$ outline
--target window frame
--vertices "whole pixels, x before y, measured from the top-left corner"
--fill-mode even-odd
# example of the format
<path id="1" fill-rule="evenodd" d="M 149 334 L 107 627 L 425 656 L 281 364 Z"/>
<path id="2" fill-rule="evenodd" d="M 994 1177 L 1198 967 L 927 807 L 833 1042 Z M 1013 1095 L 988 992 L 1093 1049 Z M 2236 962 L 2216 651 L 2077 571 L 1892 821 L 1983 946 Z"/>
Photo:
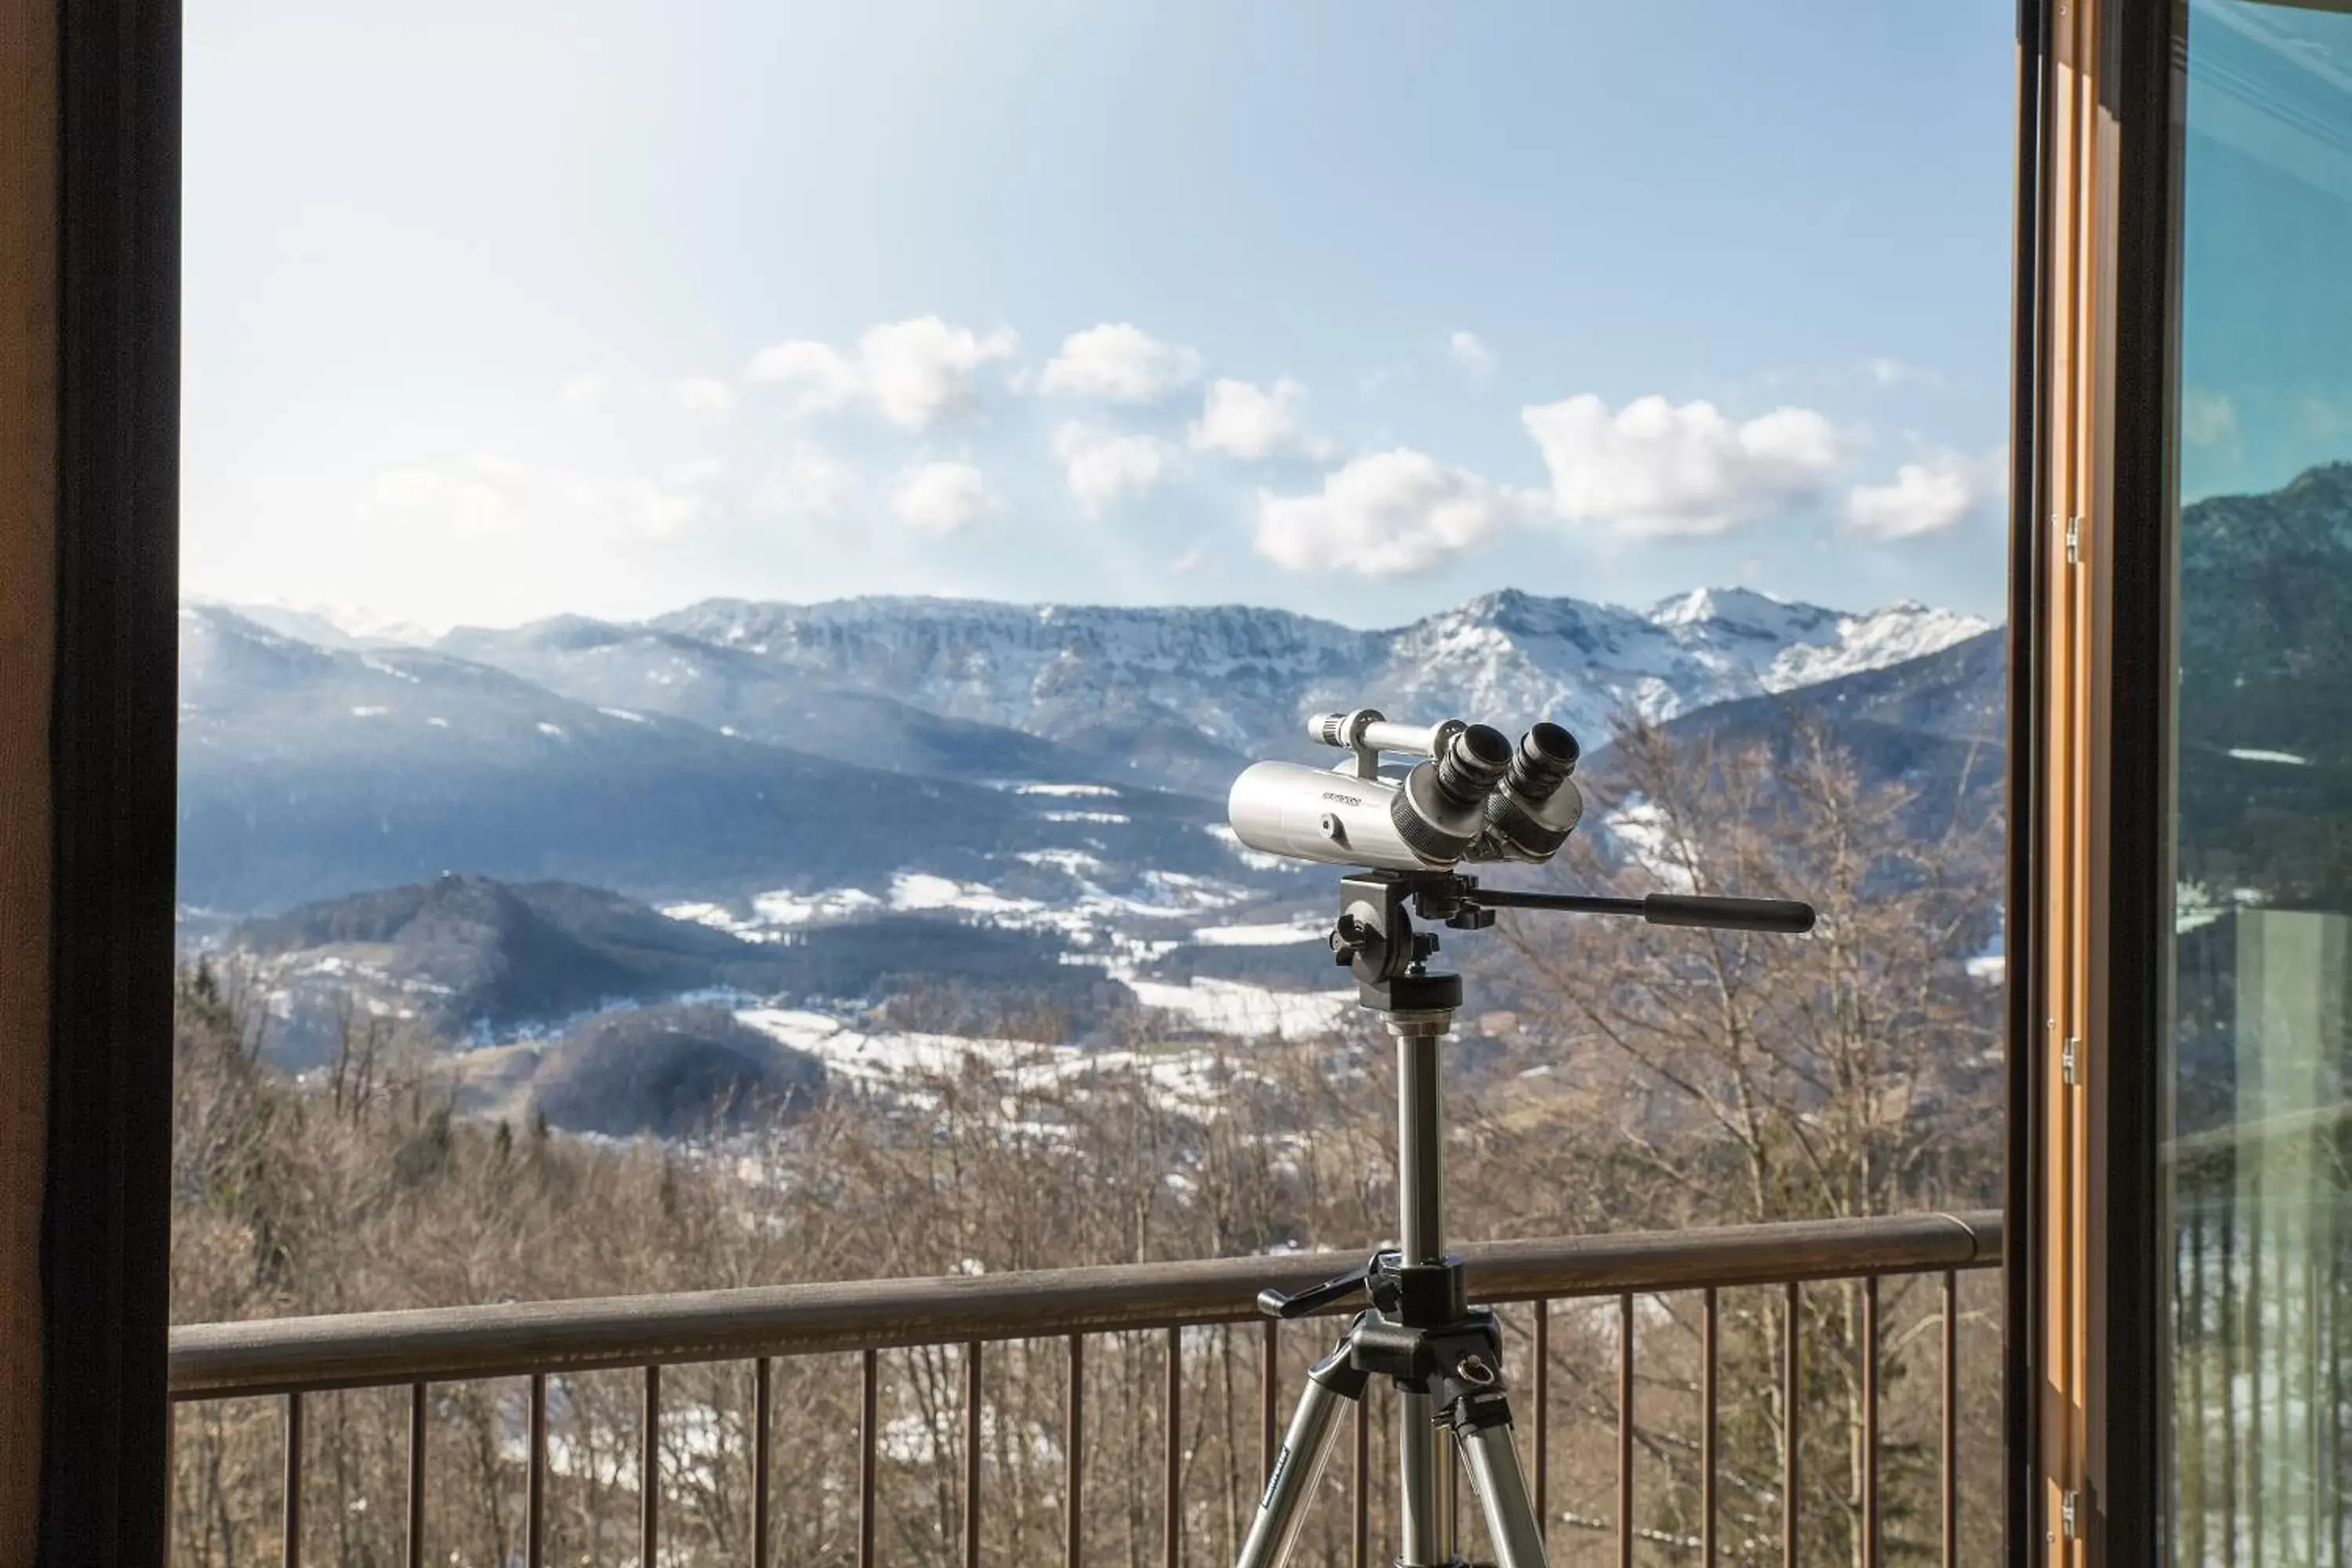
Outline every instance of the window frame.
<path id="1" fill-rule="evenodd" d="M 2155 1562 L 2167 1533 L 2161 1476 L 2165 1412 L 2158 1159 L 2169 855 L 2173 554 L 2181 60 L 2185 0 L 2053 0 L 2032 20 L 2036 147 L 2021 158 L 2021 186 L 2033 186 L 2035 236 L 2021 238 L 2020 354 L 2013 510 L 2011 775 L 2009 1456 L 2010 1562 L 2063 1565 Z"/>
<path id="2" fill-rule="evenodd" d="M 57 391 L 55 666 L 51 679 L 48 1115 L 42 1220 L 43 1403 L 38 1563 L 151 1564 L 164 1562 L 170 1474 L 166 1373 L 176 794 L 181 8 L 176 0 L 30 0 L 54 12 L 58 51 Z"/>

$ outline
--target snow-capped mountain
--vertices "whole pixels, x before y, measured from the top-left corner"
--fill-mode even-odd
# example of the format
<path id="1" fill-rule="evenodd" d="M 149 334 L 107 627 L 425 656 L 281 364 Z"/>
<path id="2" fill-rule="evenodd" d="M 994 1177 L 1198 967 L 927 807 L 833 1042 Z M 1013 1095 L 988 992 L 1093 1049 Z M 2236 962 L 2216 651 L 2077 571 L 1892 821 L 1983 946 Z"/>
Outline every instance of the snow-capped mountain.
<path id="1" fill-rule="evenodd" d="M 228 609 L 249 622 L 287 637 L 330 648 L 383 647 L 427 645 L 448 629 L 358 605 L 268 603 L 236 603 L 193 595 L 184 601 L 193 607 Z"/>
<path id="2" fill-rule="evenodd" d="M 1247 868 L 1210 832 L 1216 812 L 1206 801 L 1135 787 L 1081 784 L 1022 784 L 1020 744 L 1055 754 L 1030 737 L 984 730 L 975 740 L 916 731 L 900 753 L 858 763 L 730 732 L 658 711 L 582 702 L 484 663 L 421 648 L 332 649 L 270 630 L 216 605 L 181 610 L 179 869 L 182 902 L 243 913 L 460 871 L 519 880 L 569 879 L 660 899 L 748 896 L 763 890 L 887 887 L 901 869 L 958 884 L 985 879 L 1025 899 L 1067 896 L 1074 855 L 1108 897 L 1160 879 L 1242 874 Z M 927 773 L 919 764 L 933 742 L 940 761 Z"/>
<path id="3" fill-rule="evenodd" d="M 1989 629 L 1981 620 L 1907 602 L 1864 615 L 1852 615 L 1740 590 L 1696 590 L 1642 612 L 1510 592 L 1489 595 L 1390 635 L 1380 668 L 1360 680 L 1370 691 L 1398 693 L 1418 711 L 1491 715 L 1513 725 L 1549 716 L 1597 742 L 1620 712 L 1661 721 L 1717 703 L 1789 690 L 1931 654 Z"/>
<path id="4" fill-rule="evenodd" d="M 1988 629 L 1982 620 L 1908 602 L 1858 616 L 1738 590 L 1698 590 L 1642 611 L 1506 590 L 1396 629 L 1365 631 L 1286 612 L 1234 607 L 1139 609 L 913 599 L 863 599 L 803 605 L 712 600 L 659 618 L 659 630 L 743 653 L 839 688 L 881 695 L 940 714 L 1018 730 L 1108 757 L 1129 754 L 1151 737 L 1179 736 L 1202 751 L 1197 770 L 1173 768 L 1171 782 L 1207 784 L 1236 757 L 1297 753 L 1302 718 L 1319 710 L 1374 704 L 1398 717 L 1472 716 L 1510 727 L 1549 717 L 1597 743 L 1622 712 L 1661 721 L 1714 703 L 1791 689 L 1931 654 Z M 581 664 L 549 683 L 588 700 L 569 682 L 611 680 Z M 504 663 L 497 647 L 468 643 L 469 656 Z"/>
<path id="5" fill-rule="evenodd" d="M 667 900 L 855 889 L 874 900 L 935 880 L 1027 904 L 1181 903 L 1170 877 L 1234 897 L 1273 874 L 1215 837 L 1226 786 L 1247 759 L 1317 755 L 1300 720 L 1312 711 L 1373 704 L 1400 718 L 1477 717 L 1514 729 L 1542 716 L 1570 724 L 1597 751 L 1619 712 L 1685 721 L 1780 694 L 1846 692 L 1834 710 L 1897 700 L 1844 689 L 1881 673 L 1908 697 L 1923 668 L 1962 657 L 1979 622 L 1911 604 L 1854 616 L 1735 591 L 1681 595 L 1645 612 L 1517 593 L 1494 594 L 1401 628 L 1366 631 L 1280 611 L 1246 608 L 1111 608 L 886 598 L 801 606 L 713 601 L 636 626 L 563 616 L 508 631 L 453 631 L 428 648 L 310 639 L 211 605 L 182 614 L 182 871 L 187 901 L 244 911 L 461 870 L 517 879 L 563 878 Z"/>

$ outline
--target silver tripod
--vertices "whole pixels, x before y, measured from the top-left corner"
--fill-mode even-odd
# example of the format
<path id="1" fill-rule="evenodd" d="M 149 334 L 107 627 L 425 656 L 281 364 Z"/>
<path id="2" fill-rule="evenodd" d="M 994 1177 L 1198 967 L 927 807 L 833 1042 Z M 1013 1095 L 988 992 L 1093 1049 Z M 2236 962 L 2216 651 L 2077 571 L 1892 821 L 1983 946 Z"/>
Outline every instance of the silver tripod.
<path id="1" fill-rule="evenodd" d="M 1439 1050 L 1462 1001 L 1460 976 L 1426 973 L 1437 938 L 1412 931 L 1406 906 L 1462 930 L 1491 924 L 1493 912 L 1472 902 L 1476 884 L 1447 873 L 1364 872 L 1344 878 L 1332 951 L 1357 974 L 1360 1005 L 1381 1013 L 1396 1043 L 1399 1093 L 1399 1246 L 1375 1255 L 1361 1270 L 1297 1294 L 1263 1293 L 1260 1310 L 1281 1318 L 1302 1317 L 1360 1293 L 1371 1302 L 1356 1315 L 1333 1351 L 1311 1369 L 1239 1557 L 1237 1568 L 1282 1568 L 1292 1550 L 1348 1405 L 1362 1399 L 1373 1376 L 1386 1376 L 1400 1394 L 1401 1568 L 1454 1568 L 1456 1456 L 1468 1471 L 1500 1568 L 1549 1568 L 1541 1531 L 1514 1444 L 1496 1319 L 1467 1306 L 1464 1266 L 1444 1249 L 1444 1133 Z"/>
<path id="2" fill-rule="evenodd" d="M 1463 1263 L 1444 1252 L 1443 1203 L 1444 1129 L 1438 1050 L 1463 1001 L 1460 976 L 1427 972 L 1439 942 L 1434 932 L 1415 932 L 1409 913 L 1465 931 L 1490 926 L 1498 907 L 1638 918 L 1653 924 L 1799 934 L 1812 929 L 1816 912 L 1802 901 L 1670 894 L 1629 898 L 1482 889 L 1473 879 L 1448 871 L 1363 871 L 1346 875 L 1330 945 L 1336 959 L 1357 977 L 1360 1005 L 1383 1015 L 1398 1048 L 1400 1245 L 1374 1255 L 1362 1269 L 1293 1295 L 1261 1292 L 1259 1309 L 1279 1319 L 1302 1317 L 1360 1295 L 1368 1298 L 1332 1352 L 1312 1368 L 1238 1560 L 1238 1568 L 1284 1568 L 1347 1405 L 1361 1400 L 1373 1376 L 1388 1377 L 1401 1394 L 1401 1568 L 1459 1568 L 1454 1510 L 1457 1458 L 1469 1473 L 1500 1568 L 1549 1568 L 1540 1529 L 1514 1446 L 1497 1321 L 1491 1312 L 1468 1308 Z"/>

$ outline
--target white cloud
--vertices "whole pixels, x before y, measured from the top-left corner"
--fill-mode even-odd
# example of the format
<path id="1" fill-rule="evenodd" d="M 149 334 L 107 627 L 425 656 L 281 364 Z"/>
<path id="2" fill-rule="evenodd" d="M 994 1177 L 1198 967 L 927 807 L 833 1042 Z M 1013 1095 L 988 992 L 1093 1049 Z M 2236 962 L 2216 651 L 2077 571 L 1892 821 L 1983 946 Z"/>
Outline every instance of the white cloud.
<path id="1" fill-rule="evenodd" d="M 856 499 L 859 487 L 855 471 L 818 447 L 803 442 L 790 449 L 783 460 L 762 476 L 752 496 L 753 510 L 766 516 L 797 519 L 828 519 L 841 515 Z"/>
<path id="2" fill-rule="evenodd" d="M 2307 433 L 2323 439 L 2333 438 L 2352 426 L 2352 414 L 2324 396 L 2307 392 L 2298 400 L 2295 410 L 2298 422 Z M 2236 437 L 2235 416 L 2231 410 L 2230 433 L 2232 439 Z"/>
<path id="3" fill-rule="evenodd" d="M 730 412 L 736 406 L 737 398 L 733 389 L 725 382 L 708 376 L 685 378 L 677 382 L 672 388 L 673 398 L 679 406 L 692 412 L 719 415 Z"/>
<path id="4" fill-rule="evenodd" d="M 1882 540 L 1915 538 L 1948 531 L 1966 520 L 1995 489 L 1990 464 L 1975 461 L 1956 451 L 1940 449 L 1925 454 L 1919 461 L 1900 465 L 1892 482 L 1885 485 L 1853 487 L 1845 502 L 1845 521 L 1850 531 Z"/>
<path id="5" fill-rule="evenodd" d="M 609 391 L 609 383 L 606 377 L 591 372 L 570 376 L 561 385 L 559 396 L 565 406 L 575 408 L 592 407 L 602 402 Z"/>
<path id="6" fill-rule="evenodd" d="M 1447 339 L 1447 353 L 1458 371 L 1474 385 L 1483 387 L 1491 381 L 1498 366 L 1497 356 L 1474 333 L 1467 331 L 1455 331 Z"/>
<path id="7" fill-rule="evenodd" d="M 1528 493 L 1504 489 L 1463 468 L 1445 465 L 1420 451 L 1400 448 L 1360 457 L 1325 477 L 1319 492 L 1290 498 L 1259 491 L 1255 546 L 1261 555 L 1292 571 L 1348 570 L 1369 577 L 1422 572 L 1495 537 L 1532 511 Z"/>
<path id="8" fill-rule="evenodd" d="M 648 539 L 669 539 L 700 520 L 708 510 L 708 497 L 699 492 L 700 479 L 684 475 L 677 485 L 639 477 L 572 477 L 565 480 L 561 494 L 583 516 L 601 517 L 614 531 Z"/>
<path id="9" fill-rule="evenodd" d="M 919 431 L 943 416 L 965 412 L 977 402 L 977 373 L 987 363 L 1013 356 L 1019 340 L 1008 328 L 983 334 L 928 316 L 869 327 L 849 353 L 811 339 L 786 341 L 759 351 L 746 370 L 747 379 L 780 387 L 790 412 L 797 416 L 838 408 L 853 403 L 866 403 L 900 427 Z"/>
<path id="10" fill-rule="evenodd" d="M 1006 328 L 982 337 L 966 329 L 951 327 L 933 316 L 873 328 L 860 338 L 859 353 L 869 395 L 888 420 L 908 429 L 921 428 L 943 413 L 961 411 L 971 404 L 975 374 L 983 363 L 1010 357 L 1017 351 L 1017 338 Z"/>
<path id="11" fill-rule="evenodd" d="M 1829 420 L 1810 409 L 1788 408 L 1737 423 L 1703 400 L 1675 406 L 1658 395 L 1639 398 L 1613 415 L 1600 397 L 1583 394 L 1555 404 L 1524 408 L 1521 416 L 1550 471 L 1555 510 L 1564 521 L 1604 522 L 1633 537 L 1714 536 L 1819 497 L 1843 458 L 1845 442 Z"/>
<path id="12" fill-rule="evenodd" d="M 369 486 L 359 506 L 364 521 L 391 527 L 439 526 L 455 538 L 475 540 L 519 531 L 527 521 L 499 485 L 487 479 L 431 469 L 400 469 L 379 473 Z"/>
<path id="13" fill-rule="evenodd" d="M 1889 388 L 1908 384 L 1939 387 L 1945 384 L 1944 377 L 1935 371 L 1912 365 L 1895 358 L 1881 356 L 1864 361 L 1864 370 L 1873 383 L 1881 387 Z"/>
<path id="14" fill-rule="evenodd" d="M 826 343 L 807 340 L 793 340 L 773 344 L 756 353 L 745 372 L 746 379 L 778 385 L 787 399 L 790 411 L 797 415 L 837 408 L 858 395 L 863 385 L 858 368 L 848 356 Z"/>
<path id="15" fill-rule="evenodd" d="M 902 479 L 892 497 L 892 510 L 901 521 L 935 536 L 943 538 L 1002 510 L 1001 502 L 988 486 L 984 475 L 974 466 L 961 462 L 933 461 L 913 468 Z"/>
<path id="16" fill-rule="evenodd" d="M 388 529 L 436 531 L 453 539 L 473 541 L 547 528 L 561 541 L 575 542 L 583 538 L 659 540 L 671 538 L 703 519 L 711 509 L 710 484 L 719 477 L 715 465 L 690 465 L 662 479 L 633 475 L 607 475 L 541 468 L 495 457 L 478 457 L 456 470 L 425 468 L 394 470 L 376 475 L 359 503 L 362 521 Z"/>
<path id="17" fill-rule="evenodd" d="M 1064 466 L 1068 488 L 1087 517 L 1096 517 L 1123 494 L 1147 494 L 1161 479 L 1169 463 L 1166 444 L 1150 436 L 1124 435 L 1070 420 L 1057 426 L 1053 438 L 1054 451 Z"/>
<path id="18" fill-rule="evenodd" d="M 1129 405 L 1154 404 L 1199 375 L 1201 356 L 1190 347 L 1164 342 L 1129 322 L 1102 323 L 1065 338 L 1058 354 L 1046 365 L 1039 380 L 1040 391 L 1088 396 Z"/>
<path id="19" fill-rule="evenodd" d="M 2239 429 L 2233 405 L 2229 397 L 2203 387 L 2191 385 L 2182 388 L 2180 409 L 2181 436 L 2187 445 L 2197 447 L 2231 447 L 2238 444 Z"/>
<path id="20" fill-rule="evenodd" d="M 1218 378 L 1205 395 L 1202 415 L 1188 426 L 1188 442 L 1194 449 L 1221 451 L 1241 459 L 1259 460 L 1287 451 L 1318 457 L 1328 456 L 1328 443 L 1309 436 L 1304 426 L 1305 387 L 1287 377 L 1277 380 L 1270 390 L 1238 379 Z"/>

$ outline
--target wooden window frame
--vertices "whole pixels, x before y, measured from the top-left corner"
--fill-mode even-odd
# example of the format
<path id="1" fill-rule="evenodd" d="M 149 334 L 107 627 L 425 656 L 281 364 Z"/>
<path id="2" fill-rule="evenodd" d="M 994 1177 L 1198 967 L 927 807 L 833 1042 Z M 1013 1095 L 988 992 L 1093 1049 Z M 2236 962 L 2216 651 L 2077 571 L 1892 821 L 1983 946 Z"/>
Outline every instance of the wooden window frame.
<path id="1" fill-rule="evenodd" d="M 2010 1276 L 2010 1561 L 2058 1568 L 2156 1562 L 2165 1537 L 2160 1469 L 2165 1414 L 2158 1175 L 2170 853 L 2168 773 L 2173 717 L 2171 591 L 2174 542 L 2181 0 L 2042 0 L 2020 19 L 2032 152 L 2021 157 L 2020 339 L 2013 510 L 2012 645 L 2026 653 L 2012 669 Z"/>
<path id="2" fill-rule="evenodd" d="M 158 1564 L 165 1559 L 168 1446 L 165 1394 L 175 825 L 180 69 L 178 0 L 0 0 L 6 97 L 0 282 L 8 341 L 0 350 L 0 547 L 14 575 L 0 615 L 0 745 L 6 746 L 0 856 L 8 1000 L 25 1009 L 0 1019 L 0 1091 L 22 1096 L 7 1121 L 11 1157 L 0 1158 L 1 1452 L 25 1466 L 0 1492 L 0 1563 Z"/>

